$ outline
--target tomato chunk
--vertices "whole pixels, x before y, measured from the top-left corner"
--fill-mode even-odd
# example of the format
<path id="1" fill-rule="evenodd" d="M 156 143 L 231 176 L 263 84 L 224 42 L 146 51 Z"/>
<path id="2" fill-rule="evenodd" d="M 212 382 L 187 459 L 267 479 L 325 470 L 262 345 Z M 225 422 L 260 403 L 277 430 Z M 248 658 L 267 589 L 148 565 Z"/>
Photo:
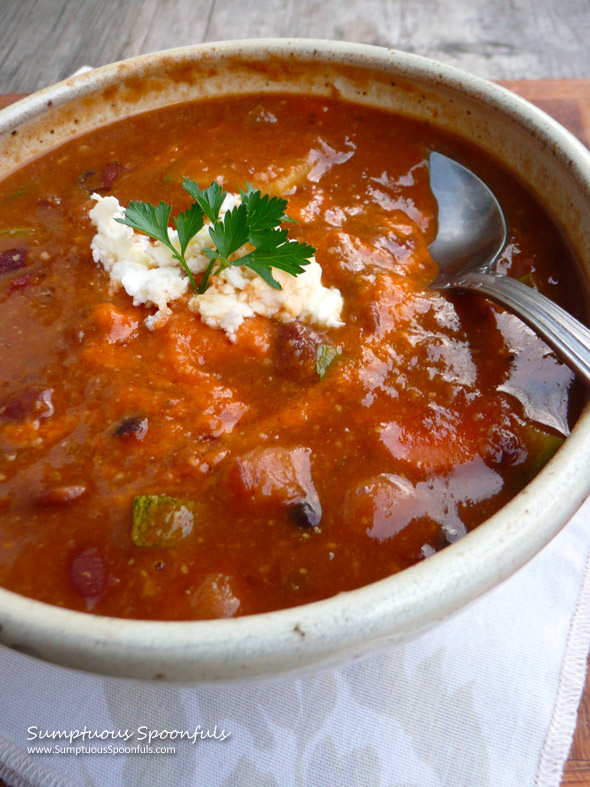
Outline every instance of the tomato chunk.
<path id="1" fill-rule="evenodd" d="M 311 466 L 311 449 L 299 446 L 292 448 L 275 447 L 255 449 L 235 460 L 230 472 L 230 483 L 235 492 L 252 505 L 271 505 L 286 507 L 295 507 L 296 514 L 294 518 L 299 524 L 303 505 L 305 518 L 310 526 L 318 525 L 321 518 L 321 504 L 312 479 Z"/>
<path id="2" fill-rule="evenodd" d="M 206 577 L 191 597 L 191 604 L 200 619 L 211 619 L 232 617 L 238 610 L 241 603 L 232 586 L 232 578 L 222 574 L 211 574 Z"/>

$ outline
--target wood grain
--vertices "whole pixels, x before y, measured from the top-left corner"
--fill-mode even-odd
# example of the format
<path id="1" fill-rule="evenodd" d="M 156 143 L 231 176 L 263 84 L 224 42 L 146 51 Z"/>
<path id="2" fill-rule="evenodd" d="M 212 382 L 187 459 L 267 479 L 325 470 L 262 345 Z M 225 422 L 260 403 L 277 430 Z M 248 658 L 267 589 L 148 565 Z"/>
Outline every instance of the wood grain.
<path id="1" fill-rule="evenodd" d="M 293 0 L 280 4 L 270 0 L 243 0 L 238 4 L 233 0 L 215 0 L 205 40 L 244 38 L 268 35 L 346 40 L 390 47 L 431 57 L 492 79 L 553 77 L 558 78 L 587 77 L 590 51 L 587 45 L 590 20 L 590 7 L 585 0 L 562 0 L 559 5 L 552 0 L 530 0 L 516 3 L 509 0 L 488 0 L 484 3 L 475 3 L 470 0 L 367 0 L 343 3 L 338 0 Z"/>
<path id="2" fill-rule="evenodd" d="M 580 79 L 563 82 L 559 80 L 511 80 L 502 82 L 502 84 L 546 111 L 578 137 L 585 145 L 590 145 L 590 80 Z M 590 669 L 586 677 L 586 681 L 578 712 L 577 724 L 569 757 L 565 765 L 561 785 L 565 787 L 590 787 Z M 25 94 L 0 95 L 0 109 L 20 98 Z M 12 787 L 1 780 L 0 787 Z"/>
<path id="3" fill-rule="evenodd" d="M 152 51 L 208 41 L 262 37 L 307 37 L 353 41 L 390 47 L 429 56 L 491 79 L 586 78 L 590 73 L 590 4 L 585 0 L 489 0 L 480 3 L 472 0 L 342 0 L 135 0 L 42 0 L 0 0 L 0 92 L 33 91 L 65 78 L 84 64 L 97 65 Z"/>
<path id="4" fill-rule="evenodd" d="M 578 711 L 577 725 L 568 759 L 565 765 L 561 782 L 562 786 L 589 787 L 590 783 L 590 662 L 587 666 L 587 672 L 585 686 Z"/>
<path id="5" fill-rule="evenodd" d="M 107 3 L 84 0 L 73 2 L 69 0 L 20 0 L 16 2 L 0 0 L 0 91 L 9 92 L 15 89 L 33 91 L 65 78 L 85 64 L 96 66 L 158 49 L 203 41 L 210 0 L 111 0 Z"/>

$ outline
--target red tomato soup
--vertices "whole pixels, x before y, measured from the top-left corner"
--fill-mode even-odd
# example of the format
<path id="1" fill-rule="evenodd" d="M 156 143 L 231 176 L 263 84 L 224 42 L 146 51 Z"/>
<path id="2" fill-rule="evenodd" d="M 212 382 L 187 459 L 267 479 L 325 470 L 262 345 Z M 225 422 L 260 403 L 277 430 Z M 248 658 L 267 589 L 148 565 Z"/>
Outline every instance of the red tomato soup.
<path id="1" fill-rule="evenodd" d="M 121 617 L 184 620 L 251 614 L 303 604 L 379 580 L 426 558 L 462 537 L 512 498 L 556 451 L 579 409 L 579 394 L 568 371 L 522 323 L 482 298 L 427 290 L 438 269 L 427 251 L 436 231 L 436 204 L 429 187 L 428 150 L 435 149 L 465 162 L 493 187 L 506 213 L 510 236 L 498 266 L 580 314 L 570 252 L 542 208 L 496 163 L 426 124 L 335 100 L 267 95 L 209 100 L 134 117 L 74 139 L 14 173 L 0 184 L 0 586 L 55 605 Z M 92 254 L 94 194 L 116 197 L 124 207 L 134 200 L 171 203 L 173 216 L 192 203 L 181 182 L 186 175 L 204 189 L 215 179 L 231 194 L 250 187 L 288 199 L 289 237 L 315 247 L 324 287 L 338 289 L 342 297 L 341 326 L 255 315 L 244 319 L 232 337 L 189 309 L 190 286 L 153 325 L 154 306 L 135 302 L 123 286 L 116 286 Z"/>

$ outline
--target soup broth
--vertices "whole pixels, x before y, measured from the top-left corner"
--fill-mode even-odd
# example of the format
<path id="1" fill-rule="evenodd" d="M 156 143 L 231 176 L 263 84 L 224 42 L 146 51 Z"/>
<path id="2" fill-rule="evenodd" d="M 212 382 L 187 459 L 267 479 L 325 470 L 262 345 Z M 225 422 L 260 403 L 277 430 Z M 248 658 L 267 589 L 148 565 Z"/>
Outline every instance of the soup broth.
<path id="1" fill-rule="evenodd" d="M 428 150 L 436 149 L 468 164 L 495 190 L 507 217 L 509 239 L 498 266 L 580 314 L 569 252 L 544 210 L 495 162 L 427 124 L 335 100 L 279 95 L 211 99 L 134 117 L 74 139 L 21 169 L 0 183 L 0 586 L 52 604 L 104 615 L 168 620 L 213 618 L 258 613 L 315 601 L 387 577 L 445 548 L 498 510 L 534 476 L 561 443 L 577 404 L 568 405 L 572 375 L 520 321 L 480 297 L 429 291 L 438 270 L 427 249 L 436 232 L 436 204 L 429 186 Z M 337 288 L 343 297 L 342 326 L 256 316 L 244 319 L 232 338 L 188 309 L 188 290 L 155 325 L 144 322 L 156 308 L 137 304 L 92 258 L 92 194 L 115 196 L 124 207 L 132 200 L 170 203 L 175 213 L 191 204 L 180 183 L 186 175 L 204 187 L 216 179 L 228 193 L 251 187 L 288 199 L 289 237 L 313 245 L 325 287 Z"/>

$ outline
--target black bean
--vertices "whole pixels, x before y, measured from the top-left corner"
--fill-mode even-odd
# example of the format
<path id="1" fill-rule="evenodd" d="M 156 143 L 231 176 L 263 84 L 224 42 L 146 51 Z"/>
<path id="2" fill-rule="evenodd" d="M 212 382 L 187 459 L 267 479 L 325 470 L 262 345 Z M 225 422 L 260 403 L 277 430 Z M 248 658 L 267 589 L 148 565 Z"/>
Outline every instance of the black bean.
<path id="1" fill-rule="evenodd" d="M 139 440 L 143 440 L 148 430 L 148 419 L 141 416 L 131 416 L 125 418 L 114 428 L 114 437 L 130 437 L 132 436 Z"/>
<path id="2" fill-rule="evenodd" d="M 305 529 L 314 527 L 320 524 L 322 512 L 319 502 L 316 508 L 308 501 L 299 501 L 301 502 L 291 503 L 287 508 L 287 513 L 290 519 L 299 527 Z"/>

